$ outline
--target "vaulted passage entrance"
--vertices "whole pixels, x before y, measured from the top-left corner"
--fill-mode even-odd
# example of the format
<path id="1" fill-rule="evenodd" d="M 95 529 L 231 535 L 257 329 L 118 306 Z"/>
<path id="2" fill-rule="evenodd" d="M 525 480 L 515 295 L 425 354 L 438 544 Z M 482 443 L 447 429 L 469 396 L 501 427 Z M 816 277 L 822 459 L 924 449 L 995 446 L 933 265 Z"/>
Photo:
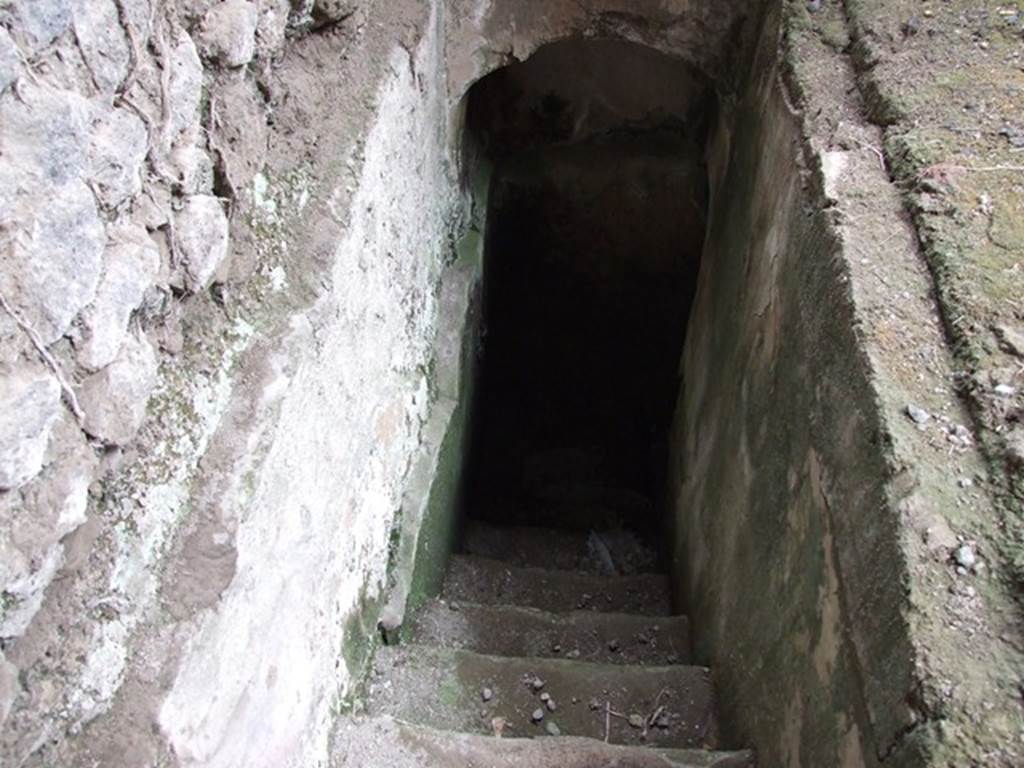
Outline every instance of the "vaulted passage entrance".
<path id="1" fill-rule="evenodd" d="M 660 519 L 659 498 L 666 461 L 666 437 L 679 382 L 679 361 L 698 271 L 706 222 L 707 178 L 703 157 L 710 105 L 706 83 L 683 64 L 651 50 L 623 42 L 581 41 L 551 45 L 524 63 L 501 70 L 478 84 L 469 101 L 467 122 L 495 164 L 489 204 L 485 273 L 484 350 L 468 515 L 493 522 L 539 525 L 588 531 L 624 527 L 646 534 L 656 530 Z"/>

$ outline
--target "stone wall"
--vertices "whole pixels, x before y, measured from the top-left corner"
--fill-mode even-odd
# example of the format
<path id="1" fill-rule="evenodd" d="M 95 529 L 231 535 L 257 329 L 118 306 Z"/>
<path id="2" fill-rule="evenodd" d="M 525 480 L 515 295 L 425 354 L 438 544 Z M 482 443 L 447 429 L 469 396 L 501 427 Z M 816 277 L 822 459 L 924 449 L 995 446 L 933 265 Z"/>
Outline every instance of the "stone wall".
<path id="1" fill-rule="evenodd" d="M 330 722 L 344 707 L 357 705 L 360 675 L 375 641 L 380 603 L 404 579 L 412 596 L 434 585 L 432 535 L 415 542 L 420 562 L 391 558 L 395 521 L 423 520 L 444 540 L 450 501 L 433 480 L 453 477 L 464 395 L 451 340 L 473 329 L 457 316 L 472 306 L 474 268 L 452 263 L 471 220 L 471 194 L 461 181 L 460 99 L 475 79 L 546 42 L 581 33 L 632 40 L 678 54 L 705 73 L 721 71 L 721 49 L 735 32 L 739 4 L 672 2 L 409 2 L 310 0 L 8 0 L 0 4 L 0 715 L 0 763 L 16 765 L 312 765 L 325 760 Z M 389 560 L 419 571 L 388 580 Z"/>
<path id="2" fill-rule="evenodd" d="M 1002 675 L 1013 666 L 1011 646 L 997 638 L 1013 610 L 996 562 L 958 564 L 958 551 L 978 546 L 965 535 L 993 508 L 967 414 L 956 394 L 956 379 L 915 235 L 903 215 L 900 197 L 878 160 L 879 132 L 864 120 L 849 60 L 799 19 L 807 17 L 802 2 L 784 23 L 772 9 L 737 100 L 725 100 L 708 149 L 711 184 L 710 217 L 702 270 L 682 361 L 683 383 L 677 406 L 670 495 L 673 500 L 676 583 L 694 627 L 695 658 L 714 667 L 730 743 L 755 745 L 763 766 L 1015 765 L 1013 723 L 1019 703 Z M 840 8 L 822 6 L 819 24 L 833 33 L 846 27 Z"/>

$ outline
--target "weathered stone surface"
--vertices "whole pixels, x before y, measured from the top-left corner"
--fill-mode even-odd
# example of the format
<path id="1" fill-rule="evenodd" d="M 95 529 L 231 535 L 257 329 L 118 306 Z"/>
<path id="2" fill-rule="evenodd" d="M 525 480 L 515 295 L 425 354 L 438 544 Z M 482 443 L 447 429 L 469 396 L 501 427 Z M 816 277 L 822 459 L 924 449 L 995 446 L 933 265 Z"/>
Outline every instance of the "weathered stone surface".
<path id="1" fill-rule="evenodd" d="M 43 185 L 58 185 L 80 178 L 87 165 L 86 149 L 91 128 L 92 106 L 81 95 L 27 82 L 19 90 L 20 98 L 9 98 L 0 103 L 0 140 L 3 150 L 0 166 L 0 209 L 6 208 L 15 197 Z"/>
<path id="2" fill-rule="evenodd" d="M 260 5 L 256 31 L 256 56 L 265 58 L 272 56 L 280 50 L 284 44 L 291 4 L 288 0 L 264 0 Z"/>
<path id="3" fill-rule="evenodd" d="M 107 113 L 97 125 L 93 133 L 89 147 L 89 168 L 100 202 L 108 207 L 116 208 L 139 193 L 142 187 L 141 172 L 147 152 L 148 137 L 145 125 L 139 117 L 129 110 L 119 108 Z"/>
<path id="4" fill-rule="evenodd" d="M 14 0 L 0 10 L 0 20 L 5 20 L 9 25 L 16 25 L 26 37 L 26 41 L 34 51 L 47 46 L 68 28 L 72 20 L 72 0 Z"/>
<path id="5" fill-rule="evenodd" d="M 311 11 L 315 26 L 321 26 L 336 23 L 343 20 L 355 12 L 360 4 L 354 0 L 314 0 Z"/>
<path id="6" fill-rule="evenodd" d="M 6 29 L 0 26 L 0 94 L 19 76 L 21 68 L 20 60 L 15 43 Z"/>
<path id="7" fill-rule="evenodd" d="M 85 522 L 89 488 L 98 459 L 82 430 L 68 410 L 54 425 L 44 459 L 45 467 L 34 483 L 22 489 L 23 516 L 15 528 L 11 539 L 23 551 L 33 555 L 57 543 L 63 537 Z"/>
<path id="8" fill-rule="evenodd" d="M 181 31 L 170 53 L 169 99 L 169 129 L 172 142 L 182 137 L 182 134 L 190 135 L 198 128 L 199 107 L 202 96 L 203 70 L 199 55 L 192 39 L 187 33 Z"/>
<path id="9" fill-rule="evenodd" d="M 40 472 L 53 424 L 60 413 L 61 395 L 59 384 L 53 376 L 43 369 L 0 370 L 0 490 L 20 487 Z"/>
<path id="10" fill-rule="evenodd" d="M 98 216 L 93 195 L 83 182 L 73 182 L 58 189 L 52 198 L 35 206 L 22 220 L 23 234 L 14 240 L 13 247 L 0 253 L 0 289 L 8 301 L 36 331 L 45 344 L 52 343 L 66 332 L 77 313 L 94 298 L 102 267 L 102 254 L 105 242 L 104 229 Z"/>
<path id="11" fill-rule="evenodd" d="M 252 60 L 255 52 L 255 37 L 258 19 L 256 5 L 248 0 L 226 0 L 208 11 L 203 20 L 200 35 L 201 44 L 204 55 L 227 67 L 243 67 Z"/>
<path id="12" fill-rule="evenodd" d="M 124 445 L 131 441 L 144 420 L 149 397 L 156 382 L 157 366 L 156 355 L 150 342 L 143 335 L 130 335 L 126 340 L 117 359 L 109 365 L 86 379 L 79 388 L 78 398 L 85 415 L 84 427 L 89 434 L 109 444 Z"/>
<path id="13" fill-rule="evenodd" d="M 228 222 L 218 198 L 207 195 L 193 195 L 185 203 L 182 209 L 175 215 L 174 236 L 186 288 L 192 292 L 200 291 L 208 286 L 228 252 Z"/>
<path id="14" fill-rule="evenodd" d="M 212 190 L 214 172 L 212 160 L 207 152 L 197 146 L 186 146 L 175 150 L 172 155 L 176 178 L 180 185 L 181 191 L 188 195 L 209 194 Z"/>
<path id="15" fill-rule="evenodd" d="M 131 56 L 128 42 L 119 19 L 117 7 L 114 0 L 88 0 L 88 2 L 79 2 L 74 7 L 74 28 L 79 48 L 96 85 L 101 92 L 113 92 L 127 76 Z"/>
<path id="16" fill-rule="evenodd" d="M 0 728 L 4 725 L 13 706 L 14 701 L 20 690 L 20 685 L 18 679 L 18 669 L 7 660 L 2 650 L 0 650 Z"/>
<path id="17" fill-rule="evenodd" d="M 140 306 L 145 291 L 157 276 L 160 265 L 159 250 L 143 228 L 133 226 L 121 228 L 113 233 L 104 257 L 104 269 L 94 301 L 81 314 L 85 340 L 78 354 L 79 361 L 89 370 L 96 370 L 110 364 L 116 357 L 126 333 L 131 313 Z"/>

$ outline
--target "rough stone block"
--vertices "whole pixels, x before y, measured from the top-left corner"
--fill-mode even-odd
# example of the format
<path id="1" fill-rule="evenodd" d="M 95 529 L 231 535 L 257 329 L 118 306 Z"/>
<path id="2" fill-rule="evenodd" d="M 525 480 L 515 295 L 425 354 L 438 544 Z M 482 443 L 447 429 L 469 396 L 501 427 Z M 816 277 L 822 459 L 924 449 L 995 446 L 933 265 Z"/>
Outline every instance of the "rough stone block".
<path id="1" fill-rule="evenodd" d="M 74 27 L 78 45 L 96 86 L 102 93 L 112 93 L 124 80 L 128 73 L 131 57 L 128 42 L 119 19 L 118 11 L 114 0 L 90 0 L 76 4 L 74 11 Z"/>
<path id="2" fill-rule="evenodd" d="M 21 65 L 15 42 L 4 28 L 0 26 L 0 93 L 7 89 L 16 79 L 20 73 Z"/>
<path id="3" fill-rule="evenodd" d="M 91 176 L 102 204 L 112 208 L 116 208 L 139 193 L 142 187 L 141 171 L 148 150 L 148 139 L 146 126 L 138 116 L 126 109 L 114 109 L 96 125 L 89 147 L 89 163 Z"/>
<path id="4" fill-rule="evenodd" d="M 61 391 L 57 380 L 48 372 L 41 368 L 36 370 L 19 369 L 0 372 L 0 489 L 11 489 L 19 487 L 38 475 L 41 470 L 52 427 L 61 412 Z"/>
<path id="5" fill-rule="evenodd" d="M 6 206 L 15 196 L 23 194 L 35 185 L 60 185 L 80 178 L 87 167 L 87 151 L 93 110 L 88 101 L 78 94 L 32 83 L 27 78 L 19 90 L 21 98 L 4 100 L 0 107 L 0 139 L 2 143 L 4 168 L 0 170 L 4 183 L 0 193 L 0 206 Z"/>
<path id="6" fill-rule="evenodd" d="M 180 184 L 181 190 L 187 195 L 204 194 L 209 194 L 212 190 L 214 174 L 213 163 L 208 153 L 196 146 L 186 146 L 175 150 L 172 155 L 172 162 L 174 166 L 176 178 Z"/>
<path id="7" fill-rule="evenodd" d="M 125 337 L 131 313 L 140 306 L 145 292 L 157 276 L 160 266 L 159 250 L 143 228 L 133 226 L 121 228 L 112 235 L 112 243 L 107 249 L 104 259 L 104 271 L 94 300 L 82 313 L 81 317 L 85 339 L 78 354 L 79 362 L 89 370 L 98 370 L 114 361 Z"/>
<path id="8" fill-rule="evenodd" d="M 71 0 L 13 0 L 0 9 L 0 19 L 13 26 L 17 25 L 25 36 L 27 42 L 34 52 L 48 45 L 65 31 L 71 25 L 73 8 Z"/>
<path id="9" fill-rule="evenodd" d="M 208 286 L 228 252 L 228 222 L 218 198 L 207 195 L 192 195 L 175 217 L 174 237 L 186 288 L 193 293 L 202 290 Z"/>
<path id="10" fill-rule="evenodd" d="M 0 651 L 0 726 L 4 725 L 20 690 L 17 667 L 7 660 L 2 651 Z"/>
<path id="11" fill-rule="evenodd" d="M 36 331 L 45 344 L 52 343 L 64 334 L 79 311 L 93 299 L 99 282 L 105 238 L 104 228 L 97 213 L 94 197 L 83 182 L 74 182 L 59 188 L 49 200 L 38 202 L 30 212 L 25 211 L 24 230 L 13 241 L 13 246 L 0 254 L 0 292 Z"/>
<path id="12" fill-rule="evenodd" d="M 88 377 L 79 388 L 78 398 L 85 415 L 84 429 L 91 435 L 108 444 L 124 445 L 130 442 L 144 421 L 149 397 L 156 382 L 158 363 L 152 346 L 143 335 L 128 335 L 117 359 L 106 367 Z"/>
<path id="13" fill-rule="evenodd" d="M 213 60 L 227 67 L 243 67 L 252 60 L 255 52 L 255 37 L 258 19 L 256 5 L 246 0 L 226 0 L 208 11 L 203 20 L 200 35 L 204 55 Z"/>
<path id="14" fill-rule="evenodd" d="M 287 26 L 291 7 L 289 0 L 265 0 L 260 6 L 256 30 L 256 55 L 262 57 L 271 57 L 281 49 L 285 43 Z"/>
<path id="15" fill-rule="evenodd" d="M 169 98 L 169 123 L 172 140 L 180 138 L 182 134 L 189 134 L 198 128 L 200 102 L 202 97 L 203 73 L 202 65 L 194 43 L 187 33 L 181 32 L 170 53 Z"/>

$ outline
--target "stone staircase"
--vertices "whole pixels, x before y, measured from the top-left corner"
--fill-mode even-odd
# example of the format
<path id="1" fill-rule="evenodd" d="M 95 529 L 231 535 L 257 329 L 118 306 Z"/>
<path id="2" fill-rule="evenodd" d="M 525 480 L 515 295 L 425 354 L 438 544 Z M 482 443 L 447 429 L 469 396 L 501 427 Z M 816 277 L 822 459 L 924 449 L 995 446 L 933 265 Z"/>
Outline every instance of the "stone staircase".
<path id="1" fill-rule="evenodd" d="M 709 669 L 690 665 L 687 617 L 671 615 L 668 579 L 650 571 L 655 560 L 628 535 L 567 532 L 525 527 L 494 527 L 472 522 L 464 536 L 463 553 L 452 558 L 443 594 L 419 609 L 405 644 L 381 647 L 376 660 L 368 706 L 371 718 L 346 725 L 335 737 L 341 766 L 536 768 L 744 768 L 755 765 L 751 752 L 719 752 L 713 685 Z"/>

